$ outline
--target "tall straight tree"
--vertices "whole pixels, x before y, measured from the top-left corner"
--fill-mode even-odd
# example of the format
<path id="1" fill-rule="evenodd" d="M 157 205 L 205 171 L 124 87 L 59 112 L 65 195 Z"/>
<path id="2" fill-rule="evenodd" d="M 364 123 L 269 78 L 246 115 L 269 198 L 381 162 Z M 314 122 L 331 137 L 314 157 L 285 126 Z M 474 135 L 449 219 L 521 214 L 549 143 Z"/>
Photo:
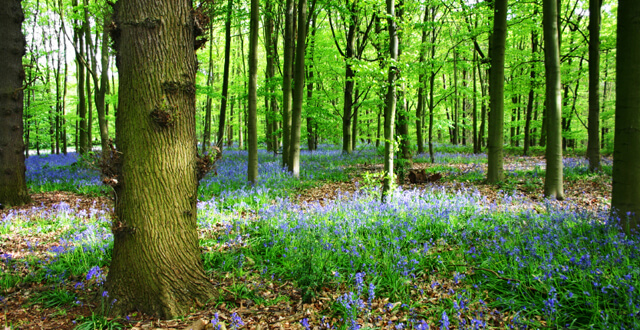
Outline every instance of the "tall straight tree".
<path id="1" fill-rule="evenodd" d="M 503 132 L 504 120 L 504 70 L 507 24 L 507 0 L 495 0 L 494 5 L 494 22 L 491 47 L 490 51 L 491 55 L 490 84 L 490 103 L 489 126 L 487 183 L 496 183 L 502 180 L 504 175 L 503 166 L 503 148 L 504 136 Z"/>
<path id="2" fill-rule="evenodd" d="M 388 71 L 388 76 L 387 80 L 388 88 L 386 96 L 386 104 L 384 114 L 384 140 L 385 144 L 384 155 L 384 174 L 382 192 L 381 196 L 382 202 L 386 202 L 392 186 L 394 178 L 394 138 L 395 140 L 394 130 L 396 110 L 396 83 L 398 72 L 397 64 L 399 43 L 398 39 L 394 0 L 386 0 L 388 29 L 389 33 L 389 59 L 390 63 Z"/>
<path id="3" fill-rule="evenodd" d="M 223 141 L 226 124 L 226 114 L 228 99 L 228 93 L 230 76 L 231 48 L 231 22 L 233 10 L 233 0 L 228 0 L 225 24 L 225 55 L 223 73 L 223 81 L 221 94 L 218 131 L 216 145 L 221 151 L 223 147 Z"/>
<path id="4" fill-rule="evenodd" d="M 285 25 L 284 38 L 283 67 L 282 71 L 283 77 L 283 81 L 282 90 L 283 94 L 282 115 L 282 128 L 283 136 L 282 141 L 283 145 L 282 156 L 282 162 L 283 166 L 290 170 L 289 157 L 290 145 L 291 112 L 292 82 L 292 73 L 294 49 L 294 19 L 295 13 L 293 0 L 286 0 L 285 7 Z"/>
<path id="5" fill-rule="evenodd" d="M 589 161 L 589 170 L 595 171 L 600 169 L 600 141 L 599 137 L 600 125 L 599 93 L 600 77 L 600 40 L 599 36 L 600 32 L 600 11 L 603 0 L 589 0 L 589 7 L 590 13 L 589 20 L 589 107 L 588 130 L 588 134 L 587 157 Z"/>
<path id="6" fill-rule="evenodd" d="M 564 199 L 563 184 L 562 131 L 561 123 L 562 117 L 561 88 L 560 59 L 560 52 L 557 15 L 557 0 L 543 0 L 543 24 L 545 51 L 545 69 L 547 129 L 546 166 L 544 193 L 546 197 L 553 197 L 559 200 Z"/>
<path id="7" fill-rule="evenodd" d="M 116 5 L 116 61 L 120 76 L 118 110 L 116 114 L 116 152 L 111 155 L 112 181 L 117 198 L 112 228 L 114 239 L 114 247 L 106 287 L 111 299 L 117 299 L 114 308 L 121 312 L 137 310 L 166 319 L 187 314 L 193 307 L 205 305 L 213 295 L 213 287 L 204 271 L 199 245 L 196 216 L 198 178 L 204 174 L 197 160 L 195 124 L 195 77 L 196 73 L 195 30 L 191 0 L 119 0 Z"/>
<path id="8" fill-rule="evenodd" d="M 640 2 L 636 0 L 618 0 L 618 28 L 617 33 L 616 90 L 615 134 L 614 147 L 612 201 L 612 209 L 620 216 L 623 229 L 628 235 L 640 229 L 640 151 L 640 103 L 640 53 Z"/>
<path id="9" fill-rule="evenodd" d="M 21 29 L 24 18 L 20 0 L 10 0 L 5 2 L 4 8 L 0 13 L 0 59 L 0 107 L 0 204 L 15 206 L 30 203 L 30 198 L 26 187 L 25 172 L 25 162 L 23 135 L 23 82 L 25 75 L 22 65 L 22 57 L 25 52 L 25 39 Z"/>
<path id="10" fill-rule="evenodd" d="M 289 141 L 289 169 L 294 177 L 298 178 L 300 173 L 300 151 L 301 119 L 304 94 L 305 74 L 305 54 L 307 30 L 307 0 L 299 0 L 298 5 L 298 20 L 297 43 L 294 73 L 294 86 L 291 122 L 291 137 Z"/>
<path id="11" fill-rule="evenodd" d="M 252 183 L 256 183 L 258 175 L 258 169 L 257 114 L 257 88 L 258 54 L 258 39 L 260 14 L 259 11 L 259 0 L 251 0 L 250 19 L 249 59 L 248 114 L 247 118 L 248 146 L 248 181 Z M 241 127 L 238 131 L 242 132 Z"/>

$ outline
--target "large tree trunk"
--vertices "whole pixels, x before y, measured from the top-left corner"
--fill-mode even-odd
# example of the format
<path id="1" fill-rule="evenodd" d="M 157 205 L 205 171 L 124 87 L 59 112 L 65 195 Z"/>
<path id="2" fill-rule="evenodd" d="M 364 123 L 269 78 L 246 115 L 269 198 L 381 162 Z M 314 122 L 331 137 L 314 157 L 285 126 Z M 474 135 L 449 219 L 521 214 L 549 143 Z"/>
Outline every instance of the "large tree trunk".
<path id="1" fill-rule="evenodd" d="M 557 18 L 557 0 L 544 0 L 543 5 L 543 19 L 545 50 L 545 77 L 546 83 L 547 129 L 546 166 L 546 171 L 544 193 L 546 197 L 554 197 L 559 200 L 564 199 L 563 185 L 562 130 L 561 124 L 562 116 L 560 62 Z"/>
<path id="2" fill-rule="evenodd" d="M 396 63 L 398 56 L 398 41 L 395 8 L 395 0 L 386 0 L 388 29 L 389 33 L 389 53 L 391 64 L 388 70 L 388 90 L 386 96 L 386 103 L 384 121 L 385 152 L 384 157 L 384 174 L 382 192 L 381 196 L 382 202 L 386 202 L 393 184 L 394 176 L 394 130 L 396 110 L 396 82 L 398 73 L 398 69 Z"/>
<path id="3" fill-rule="evenodd" d="M 295 66 L 294 87 L 292 111 L 292 119 L 290 144 L 289 153 L 289 169 L 294 177 L 298 178 L 300 174 L 300 151 L 301 119 L 304 94 L 305 74 L 305 55 L 307 28 L 306 19 L 307 21 L 307 4 L 306 0 L 299 0 L 298 5 L 298 27 L 297 36 Z"/>
<path id="4" fill-rule="evenodd" d="M 233 10 L 233 0 L 228 0 L 225 24 L 225 53 L 223 73 L 223 80 L 220 104 L 220 111 L 218 119 L 219 121 L 216 145 L 221 151 L 223 147 L 223 142 L 226 124 L 226 112 L 228 100 L 228 90 L 230 77 L 231 47 L 231 18 Z"/>
<path id="5" fill-rule="evenodd" d="M 24 18 L 20 0 L 5 1 L 5 7 L 0 13 L 0 59 L 0 107 L 0 165 L 0 205 L 7 205 L 14 206 L 29 203 L 30 199 L 26 186 L 25 171 L 25 162 L 23 136 L 23 82 L 25 75 L 22 65 L 22 57 L 25 52 L 25 39 L 21 29 Z"/>
<path id="6" fill-rule="evenodd" d="M 504 67 L 506 42 L 507 22 L 506 18 L 507 14 L 507 0 L 495 0 L 493 34 L 492 32 L 491 59 L 490 84 L 490 104 L 489 127 L 487 183 L 496 183 L 502 180 L 504 175 L 503 170 L 503 144 L 504 136 L 503 132 L 504 120 Z"/>
<path id="7" fill-rule="evenodd" d="M 114 188 L 117 197 L 113 222 L 114 246 L 106 287 L 110 297 L 118 300 L 113 307 L 120 312 L 138 310 L 163 319 L 186 315 L 193 307 L 205 305 L 213 295 L 213 288 L 204 271 L 199 245 L 196 215 L 198 176 L 200 167 L 197 163 L 195 123 L 195 84 L 196 66 L 194 25 L 190 0 L 122 0 L 117 3 L 117 64 L 120 76 L 118 111 L 116 115 L 116 151 L 111 159 L 116 181 Z"/>
<path id="8" fill-rule="evenodd" d="M 600 15 L 602 0 L 590 0 L 589 5 L 590 12 L 589 33 L 589 107 L 588 130 L 588 134 L 587 157 L 589 161 L 589 170 L 596 171 L 600 169 L 600 141 L 599 137 L 600 131 L 599 95 L 600 73 L 600 40 L 599 36 L 600 30 Z"/>
<path id="9" fill-rule="evenodd" d="M 251 0 L 250 23 L 249 58 L 248 112 L 247 125 L 248 134 L 247 138 L 248 146 L 248 181 L 254 184 L 257 182 L 258 170 L 257 112 L 257 82 L 258 60 L 258 43 L 259 21 L 260 17 L 259 12 L 259 0 Z M 239 129 L 240 135 L 243 129 Z"/>
<path id="10" fill-rule="evenodd" d="M 638 59 L 640 55 L 640 2 L 636 0 L 619 0 L 618 5 L 617 59 L 615 130 L 613 172 L 613 183 L 611 208 L 620 217 L 622 228 L 627 234 L 637 233 L 640 228 L 640 151 L 640 109 L 640 63 Z"/>

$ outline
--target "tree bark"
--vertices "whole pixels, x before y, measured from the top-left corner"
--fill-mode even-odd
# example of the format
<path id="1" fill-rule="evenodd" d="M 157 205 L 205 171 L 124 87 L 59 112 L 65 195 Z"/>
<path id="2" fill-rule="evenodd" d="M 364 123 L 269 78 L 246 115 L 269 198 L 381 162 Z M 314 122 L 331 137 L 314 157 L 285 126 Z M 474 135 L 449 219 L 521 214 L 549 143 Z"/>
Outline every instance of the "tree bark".
<path id="1" fill-rule="evenodd" d="M 502 180 L 504 175 L 503 170 L 503 148 L 504 136 L 503 132 L 504 120 L 504 67 L 506 42 L 507 22 L 506 18 L 507 14 L 507 0 L 495 0 L 494 17 L 494 23 L 492 36 L 491 59 L 490 86 L 489 92 L 490 96 L 489 132 L 488 145 L 488 160 L 487 183 L 496 183 Z"/>
<path id="2" fill-rule="evenodd" d="M 386 0 L 388 29 L 389 33 L 389 55 L 390 65 L 388 71 L 388 90 L 386 96 L 386 103 L 384 121 L 385 155 L 384 164 L 384 174 L 382 192 L 381 196 L 382 202 L 386 202 L 395 179 L 394 172 L 394 130 L 396 110 L 396 83 L 398 72 L 397 64 L 398 54 L 398 41 L 395 8 L 395 0 Z"/>
<path id="3" fill-rule="evenodd" d="M 562 131 L 561 123 L 562 117 L 560 62 L 558 35 L 557 12 L 557 0 L 544 0 L 543 5 L 543 19 L 545 50 L 545 69 L 546 91 L 547 121 L 546 172 L 544 190 L 545 196 L 555 198 L 559 200 L 564 199 L 563 184 Z"/>
<path id="4" fill-rule="evenodd" d="M 307 18 L 307 0 L 299 0 L 298 5 L 298 13 L 297 17 L 298 21 L 297 41 L 296 43 L 294 77 L 294 88 L 292 110 L 292 117 L 290 145 L 289 154 L 289 169 L 295 178 L 299 178 L 300 174 L 300 147 L 301 125 L 302 110 L 304 94 L 305 78 L 305 54 L 306 44 L 307 26 L 306 22 Z"/>
<path id="5" fill-rule="evenodd" d="M 198 240 L 198 230 L 196 218 L 198 175 L 197 152 L 195 125 L 195 82 L 196 68 L 194 24 L 190 0 L 122 0 L 116 3 L 118 36 L 116 40 L 117 64 L 120 77 L 118 111 L 116 115 L 116 152 L 111 156 L 115 192 L 117 197 L 113 222 L 114 248 L 106 286 L 110 299 L 115 298 L 114 310 L 121 313 L 136 310 L 165 319 L 186 315 L 194 306 L 203 306 L 214 296 L 213 287 L 204 271 Z"/>
<path id="6" fill-rule="evenodd" d="M 600 15 L 602 0 L 589 0 L 590 17 L 589 26 L 589 106 L 587 156 L 589 163 L 589 167 L 590 171 L 598 171 L 600 168 L 600 141 L 599 137 L 600 131 L 600 114 L 599 95 L 600 73 Z"/>
<path id="7" fill-rule="evenodd" d="M 216 144 L 221 152 L 223 147 L 223 142 L 226 124 L 226 112 L 228 100 L 228 94 L 230 75 L 231 49 L 231 18 L 233 10 L 233 0 L 228 0 L 225 24 L 225 53 L 223 73 L 223 81 L 221 94 L 219 118 L 217 139 Z"/>
<path id="8" fill-rule="evenodd" d="M 636 0 L 618 0 L 618 28 L 617 32 L 616 89 L 615 133 L 614 146 L 612 201 L 611 208 L 620 217 L 622 229 L 628 234 L 636 234 L 640 228 L 640 151 L 640 109 L 640 63 L 638 59 L 640 55 L 640 2 Z"/>
<path id="9" fill-rule="evenodd" d="M 21 29 L 24 18 L 20 0 L 11 0 L 6 2 L 5 7 L 0 13 L 0 58 L 0 105 L 0 205 L 16 206 L 30 203 L 30 197 L 27 190 L 25 175 L 25 162 L 23 136 L 23 82 L 25 74 L 22 64 L 22 58 L 25 53 L 25 39 Z"/>
<path id="10" fill-rule="evenodd" d="M 283 133 L 282 140 L 283 145 L 282 158 L 282 165 L 289 171 L 291 167 L 289 163 L 290 143 L 291 114 L 292 82 L 292 73 L 294 50 L 294 21 L 295 13 L 293 0 L 286 0 L 285 9 L 284 53 L 283 56 L 283 81 L 282 90 L 283 94 L 282 117 L 282 129 Z"/>
<path id="11" fill-rule="evenodd" d="M 257 182 L 258 172 L 258 167 L 257 114 L 257 82 L 258 60 L 258 40 L 260 13 L 259 12 L 259 0 L 251 0 L 250 23 L 249 56 L 249 66 L 248 107 L 247 128 L 248 134 L 247 138 L 248 148 L 248 181 L 254 184 Z M 238 132 L 243 132 L 240 128 Z"/>
<path id="12" fill-rule="evenodd" d="M 536 75 L 535 64 L 535 58 L 537 51 L 538 41 L 538 37 L 536 31 L 532 31 L 531 35 L 532 57 L 532 61 L 530 75 L 530 86 L 529 91 L 526 111 L 525 134 L 524 140 L 523 153 L 525 156 L 528 155 L 529 148 L 531 143 L 530 132 L 531 134 L 531 123 L 533 111 L 534 100 L 535 96 L 534 91 Z"/>

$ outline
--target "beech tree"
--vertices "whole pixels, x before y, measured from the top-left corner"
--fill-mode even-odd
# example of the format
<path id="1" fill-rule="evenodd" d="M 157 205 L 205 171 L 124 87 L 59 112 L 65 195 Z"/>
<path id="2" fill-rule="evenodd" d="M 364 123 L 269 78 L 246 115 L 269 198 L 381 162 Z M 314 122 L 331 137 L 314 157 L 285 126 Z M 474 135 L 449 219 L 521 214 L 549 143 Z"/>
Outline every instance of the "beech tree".
<path id="1" fill-rule="evenodd" d="M 248 136 L 248 181 L 252 183 L 256 183 L 258 175 L 258 168 L 257 115 L 257 82 L 258 60 L 257 56 L 258 48 L 259 16 L 259 0 L 251 0 L 250 19 L 249 64 L 249 75 L 248 116 L 247 120 Z"/>
<path id="2" fill-rule="evenodd" d="M 616 90 L 615 134 L 612 181 L 613 179 L 611 208 L 620 217 L 623 230 L 628 234 L 636 232 L 640 229 L 640 151 L 640 103 L 640 52 L 640 2 L 636 0 L 618 0 L 618 27 L 617 31 Z"/>
<path id="3" fill-rule="evenodd" d="M 396 82 L 398 74 L 397 59 L 398 61 L 398 40 L 395 7 L 395 0 L 386 0 L 388 30 L 389 34 L 389 63 L 387 83 L 388 84 L 385 104 L 384 117 L 384 174 L 382 192 L 382 200 L 384 203 L 387 199 L 395 178 L 394 173 L 394 144 L 395 136 L 394 132 L 396 109 Z"/>
<path id="4" fill-rule="evenodd" d="M 559 200 L 564 199 L 563 184 L 562 131 L 561 123 L 562 117 L 561 88 L 560 65 L 560 49 L 558 33 L 557 12 L 557 0 L 544 0 L 543 5 L 543 16 L 545 55 L 546 104 L 547 124 L 546 170 L 544 189 L 544 193 L 546 197 L 553 197 Z"/>
<path id="5" fill-rule="evenodd" d="M 25 162 L 23 136 L 23 82 L 25 75 L 22 65 L 22 57 L 25 52 L 25 39 L 21 29 L 24 18 L 20 0 L 5 1 L 6 6 L 0 13 L 0 58 L 3 58 L 0 62 L 0 204 L 15 206 L 30 203 L 30 198 L 26 187 L 25 170 Z"/>
<path id="6" fill-rule="evenodd" d="M 195 89 L 196 59 L 194 50 L 196 33 L 191 0 L 119 0 L 115 6 L 116 28 L 114 32 L 120 81 L 119 90 L 119 107 L 116 116 L 116 150 L 111 155 L 110 167 L 105 167 L 106 181 L 111 182 L 117 196 L 113 221 L 114 248 L 106 286 L 110 298 L 117 298 L 114 308 L 121 312 L 137 310 L 165 319 L 185 315 L 195 306 L 202 306 L 213 297 L 213 287 L 204 271 L 199 247 L 196 217 L 198 176 L 204 174 L 207 162 L 197 158 L 195 124 Z"/>
<path id="7" fill-rule="evenodd" d="M 504 175 L 503 170 L 503 148 L 504 136 L 503 132 L 504 120 L 504 67 L 506 42 L 507 22 L 507 0 L 495 0 L 494 7 L 494 23 L 492 36 L 491 55 L 490 84 L 490 109 L 489 120 L 488 157 L 487 183 L 496 183 L 502 180 Z"/>
<path id="8" fill-rule="evenodd" d="M 592 172 L 600 169 L 600 106 L 599 102 L 600 70 L 600 12 L 602 4 L 602 0 L 589 0 L 589 9 L 590 13 L 589 20 L 589 106 L 587 158 L 589 159 L 589 167 Z"/>

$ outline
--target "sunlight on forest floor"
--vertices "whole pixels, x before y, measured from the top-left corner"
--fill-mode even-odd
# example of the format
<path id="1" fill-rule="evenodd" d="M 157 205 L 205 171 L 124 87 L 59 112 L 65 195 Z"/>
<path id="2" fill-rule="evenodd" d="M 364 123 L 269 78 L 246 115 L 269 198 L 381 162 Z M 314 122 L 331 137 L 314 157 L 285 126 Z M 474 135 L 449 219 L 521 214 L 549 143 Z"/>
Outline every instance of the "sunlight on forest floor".
<path id="1" fill-rule="evenodd" d="M 604 172 L 591 174 L 584 159 L 565 158 L 565 202 L 543 199 L 544 160 L 539 157 L 507 157 L 505 181 L 498 185 L 483 184 L 487 156 L 452 152 L 438 154 L 436 164 L 427 164 L 428 156 L 417 155 L 411 168 L 442 174 L 438 181 L 415 185 L 403 180 L 388 204 L 379 203 L 380 156 L 372 149 L 344 156 L 337 149 L 302 153 L 300 181 L 280 169 L 280 159 L 260 151 L 260 180 L 254 187 L 245 183 L 246 151 L 227 151 L 218 165 L 217 176 L 206 176 L 201 183 L 198 211 L 204 266 L 219 290 L 219 298 L 210 305 L 178 320 L 160 321 L 138 313 L 121 316 L 102 314 L 100 291 L 108 267 L 112 243 L 109 214 L 112 207 L 95 169 L 74 155 L 29 158 L 27 176 L 34 201 L 30 206 L 0 211 L 0 293 L 1 297 L 0 323 L 9 329 L 93 327 L 102 325 L 131 328 L 184 328 L 204 320 L 211 325 L 227 328 L 303 328 L 307 329 L 408 328 L 420 329 L 455 328 L 638 328 L 640 316 L 640 240 L 619 233 L 616 222 L 608 217 L 611 187 L 610 160 L 604 159 Z"/>

